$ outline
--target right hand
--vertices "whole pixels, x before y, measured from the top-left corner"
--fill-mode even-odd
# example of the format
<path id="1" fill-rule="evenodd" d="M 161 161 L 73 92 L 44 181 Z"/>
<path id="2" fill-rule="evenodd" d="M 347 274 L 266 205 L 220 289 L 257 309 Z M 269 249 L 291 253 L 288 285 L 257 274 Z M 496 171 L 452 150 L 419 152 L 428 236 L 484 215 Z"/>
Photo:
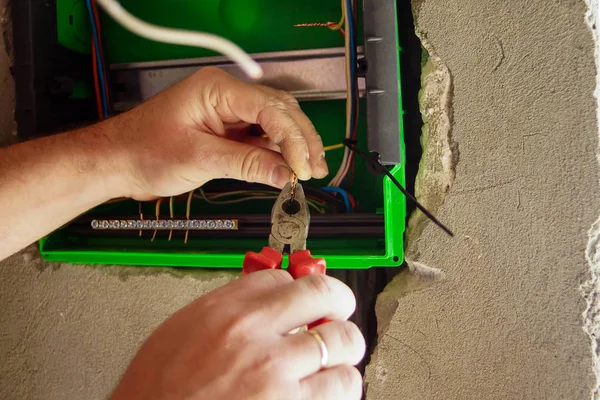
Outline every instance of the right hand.
<path id="1" fill-rule="evenodd" d="M 339 280 L 323 275 L 311 275 L 294 281 L 285 270 L 266 270 L 250 274 L 228 284 L 196 300 L 169 318 L 152 334 L 140 349 L 113 395 L 112 400 L 159 399 L 180 400 L 207 399 L 214 400 L 255 399 L 265 400 L 360 399 L 362 394 L 362 377 L 354 366 L 361 361 L 365 352 L 365 341 L 357 326 L 347 320 L 354 311 L 356 303 L 352 291 Z M 316 328 L 328 348 L 329 361 L 325 369 L 320 370 L 321 350 L 315 338 L 306 332 L 287 335 L 290 330 L 325 317 L 331 321 Z"/>
<path id="2" fill-rule="evenodd" d="M 100 153 L 106 159 L 112 160 L 118 175 L 123 177 L 113 197 L 130 197 L 141 200 L 178 195 L 196 188 L 213 179 L 228 178 L 261 183 L 281 188 L 292 179 L 292 171 L 302 180 L 325 177 L 328 173 L 322 141 L 308 117 L 304 114 L 295 98 L 287 93 L 260 85 L 243 82 L 214 67 L 200 70 L 188 78 L 167 89 L 130 111 L 105 121 L 98 126 L 104 134 L 107 144 Z M 265 131 L 266 138 L 249 135 L 253 124 Z"/>

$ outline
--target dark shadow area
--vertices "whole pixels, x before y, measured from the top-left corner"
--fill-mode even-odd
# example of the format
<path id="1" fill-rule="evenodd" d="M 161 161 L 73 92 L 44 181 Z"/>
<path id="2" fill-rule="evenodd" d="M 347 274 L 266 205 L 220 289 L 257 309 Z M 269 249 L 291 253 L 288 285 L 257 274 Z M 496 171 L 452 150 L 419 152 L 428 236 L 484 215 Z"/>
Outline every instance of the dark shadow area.
<path id="1" fill-rule="evenodd" d="M 406 189 L 414 195 L 414 186 L 422 153 L 421 144 L 421 129 L 423 124 L 419 108 L 419 102 L 418 98 L 420 87 L 422 46 L 415 32 L 410 0 L 397 0 L 399 39 L 402 50 L 401 57 L 402 98 L 404 112 L 404 134 L 406 150 Z M 365 336 L 367 343 L 367 355 L 359 367 L 362 374 L 370 361 L 371 355 L 377 343 L 377 318 L 375 312 L 377 296 L 396 275 L 406 267 L 404 263 L 395 268 L 374 268 L 367 270 L 331 270 L 328 274 L 342 280 L 351 287 L 357 297 L 357 310 L 352 319 L 359 327 Z M 407 219 L 415 208 L 415 204 L 407 203 Z"/>

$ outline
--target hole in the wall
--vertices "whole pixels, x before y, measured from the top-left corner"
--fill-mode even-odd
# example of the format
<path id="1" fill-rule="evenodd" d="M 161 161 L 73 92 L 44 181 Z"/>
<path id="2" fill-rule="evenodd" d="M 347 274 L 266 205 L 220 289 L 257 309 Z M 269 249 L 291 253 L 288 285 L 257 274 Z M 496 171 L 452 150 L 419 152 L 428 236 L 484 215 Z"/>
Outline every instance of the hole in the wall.
<path id="1" fill-rule="evenodd" d="M 419 93 L 421 82 L 421 64 L 422 50 L 421 43 L 415 32 L 410 0 L 397 0 L 399 38 L 401 47 L 402 97 L 404 112 L 404 131 L 406 154 L 406 189 L 414 195 L 414 186 L 422 154 L 421 147 L 421 130 L 423 124 L 419 107 Z M 406 267 L 405 263 L 399 267 L 383 268 L 372 268 L 368 270 L 332 271 L 327 273 L 345 281 L 354 290 L 357 300 L 357 310 L 353 319 L 365 336 L 367 343 L 367 353 L 359 368 L 364 374 L 364 369 L 369 362 L 377 341 L 377 320 L 375 312 L 375 306 L 377 297 L 394 277 Z M 416 208 L 410 202 L 407 206 L 407 216 Z M 393 256 L 393 262 L 400 262 L 399 256 Z"/>

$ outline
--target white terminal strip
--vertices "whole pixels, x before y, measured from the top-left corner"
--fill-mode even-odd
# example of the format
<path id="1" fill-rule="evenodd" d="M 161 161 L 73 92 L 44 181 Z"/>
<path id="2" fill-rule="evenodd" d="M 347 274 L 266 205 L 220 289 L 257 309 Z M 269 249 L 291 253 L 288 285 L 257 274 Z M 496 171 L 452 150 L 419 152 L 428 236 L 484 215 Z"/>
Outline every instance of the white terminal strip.
<path id="1" fill-rule="evenodd" d="M 238 220 L 226 219 L 179 220 L 169 219 L 153 219 L 139 220 L 91 220 L 91 227 L 96 230 L 238 230 Z"/>

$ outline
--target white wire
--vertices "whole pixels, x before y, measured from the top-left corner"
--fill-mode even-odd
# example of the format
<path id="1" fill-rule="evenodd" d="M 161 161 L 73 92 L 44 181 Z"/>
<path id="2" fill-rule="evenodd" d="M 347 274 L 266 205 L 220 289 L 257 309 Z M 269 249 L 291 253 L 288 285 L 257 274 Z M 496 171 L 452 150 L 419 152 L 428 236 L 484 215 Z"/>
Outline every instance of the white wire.
<path id="1" fill-rule="evenodd" d="M 141 20 L 130 13 L 122 7 L 118 1 L 114 0 L 97 0 L 107 13 L 125 28 L 138 35 L 154 41 L 195 47 L 206 48 L 223 54 L 233 60 L 250 78 L 255 79 L 262 77 L 263 73 L 262 68 L 250 56 L 234 43 L 222 37 L 208 33 L 174 29 L 153 25 Z"/>
<path id="2" fill-rule="evenodd" d="M 350 53 L 350 33 L 348 21 L 348 14 L 352 10 L 348 10 L 346 1 L 342 1 L 343 6 L 342 9 L 345 18 L 345 55 L 346 77 L 346 86 L 347 91 L 346 96 L 346 131 L 345 138 L 350 139 L 352 135 L 351 128 L 351 112 L 353 99 L 352 96 L 352 86 L 350 70 L 351 66 Z M 338 171 L 329 183 L 328 186 L 333 187 L 339 187 L 344 177 L 344 170 L 347 170 L 346 166 L 349 162 L 349 148 L 345 145 L 344 155 Z"/>

